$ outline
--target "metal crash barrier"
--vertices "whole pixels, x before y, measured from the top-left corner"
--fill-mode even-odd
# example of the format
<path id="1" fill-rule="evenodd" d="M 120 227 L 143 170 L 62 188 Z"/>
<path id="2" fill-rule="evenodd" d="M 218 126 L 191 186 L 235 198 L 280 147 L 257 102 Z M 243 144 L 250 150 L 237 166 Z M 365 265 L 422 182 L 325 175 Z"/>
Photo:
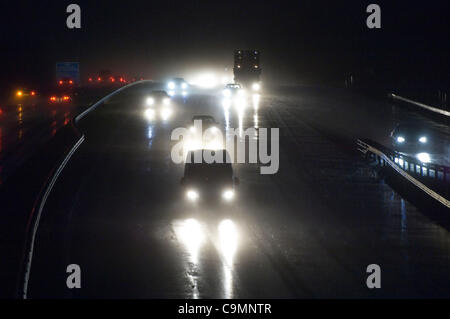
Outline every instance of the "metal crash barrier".
<path id="1" fill-rule="evenodd" d="M 359 151 L 376 162 L 379 166 L 390 166 L 399 174 L 427 194 L 448 208 L 450 208 L 450 201 L 442 195 L 428 186 L 424 184 L 425 180 L 442 183 L 442 185 L 449 185 L 450 181 L 450 167 L 428 163 L 423 163 L 414 158 L 403 155 L 389 149 L 378 143 L 369 140 L 361 139 L 357 139 L 357 146 Z M 448 196 L 448 190 L 446 196 Z"/>
<path id="2" fill-rule="evenodd" d="M 446 110 L 431 106 L 427 105 L 423 103 L 419 102 L 397 95 L 393 93 L 392 92 L 389 96 L 394 99 L 411 104 L 431 112 L 448 117 L 450 117 L 450 112 Z"/>

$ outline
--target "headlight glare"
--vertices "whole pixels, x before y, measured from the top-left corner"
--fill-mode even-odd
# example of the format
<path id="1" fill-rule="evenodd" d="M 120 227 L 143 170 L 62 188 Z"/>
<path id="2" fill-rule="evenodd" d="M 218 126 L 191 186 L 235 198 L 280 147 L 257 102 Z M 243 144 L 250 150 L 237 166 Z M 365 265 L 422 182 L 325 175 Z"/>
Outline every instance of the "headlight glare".
<path id="1" fill-rule="evenodd" d="M 418 153 L 416 157 L 423 163 L 429 163 L 431 160 L 430 155 L 427 153 Z"/>
<path id="2" fill-rule="evenodd" d="M 234 196 L 234 191 L 232 189 L 228 189 L 224 191 L 223 190 L 222 197 L 222 198 L 226 200 L 226 201 L 230 201 L 233 200 Z"/>
<path id="3" fill-rule="evenodd" d="M 425 136 L 423 136 L 419 138 L 419 142 L 423 143 L 427 143 L 427 137 Z"/>
<path id="4" fill-rule="evenodd" d="M 188 190 L 186 194 L 187 198 L 191 201 L 196 201 L 199 197 L 199 195 L 197 191 L 193 190 Z"/>

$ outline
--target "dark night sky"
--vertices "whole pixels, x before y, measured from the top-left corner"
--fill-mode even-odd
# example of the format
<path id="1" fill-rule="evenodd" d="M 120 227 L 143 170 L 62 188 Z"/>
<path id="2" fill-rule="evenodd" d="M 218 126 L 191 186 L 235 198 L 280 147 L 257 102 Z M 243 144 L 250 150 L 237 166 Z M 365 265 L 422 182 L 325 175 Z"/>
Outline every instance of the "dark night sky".
<path id="1" fill-rule="evenodd" d="M 231 67 L 233 50 L 239 48 L 256 48 L 262 51 L 263 80 L 267 82 L 300 82 L 310 79 L 338 79 L 367 65 L 390 72 L 428 70 L 439 70 L 439 77 L 448 76 L 449 38 L 450 23 L 447 1 L 297 1 L 293 2 L 273 1 L 137 1 L 60 1 L 4 1 L 0 4 L 1 16 L 1 40 L 2 82 L 34 82 L 52 81 L 55 62 L 70 60 L 82 62 L 82 78 L 103 68 L 130 75 L 142 74 L 148 77 L 157 78 L 169 75 L 183 75 L 185 71 L 204 66 Z M 370 30 L 365 27 L 365 8 L 370 3 L 379 3 L 382 8 L 382 30 Z M 82 10 L 82 30 L 68 30 L 65 25 L 66 16 L 65 9 L 69 3 L 78 3 Z"/>

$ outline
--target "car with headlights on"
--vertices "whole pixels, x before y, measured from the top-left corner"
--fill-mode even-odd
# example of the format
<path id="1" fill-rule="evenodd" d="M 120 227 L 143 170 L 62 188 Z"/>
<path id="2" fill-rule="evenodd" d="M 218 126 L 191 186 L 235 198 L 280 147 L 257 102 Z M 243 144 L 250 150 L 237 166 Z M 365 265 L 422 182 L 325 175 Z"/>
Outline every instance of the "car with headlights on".
<path id="1" fill-rule="evenodd" d="M 171 96 L 180 96 L 185 97 L 188 95 L 189 89 L 189 84 L 183 79 L 185 78 L 174 78 L 170 80 L 169 80 L 167 84 L 168 94 Z"/>
<path id="2" fill-rule="evenodd" d="M 166 91 L 160 90 L 154 90 L 147 96 L 144 103 L 146 108 L 145 113 L 146 118 L 150 120 L 154 120 L 159 118 L 163 120 L 169 119 L 172 114 L 171 98 Z"/>
<path id="3" fill-rule="evenodd" d="M 239 185 L 239 179 L 234 174 L 229 153 L 225 150 L 209 150 L 201 149 L 188 152 L 185 163 L 184 174 L 181 183 L 186 201 L 193 204 L 199 204 L 199 203 L 216 205 L 225 204 L 229 205 L 236 201 L 236 186 Z"/>
<path id="4" fill-rule="evenodd" d="M 395 126 L 390 135 L 391 140 L 392 144 L 395 149 L 400 151 L 404 150 L 407 151 L 409 150 L 416 151 L 428 149 L 432 141 L 432 134 L 430 130 L 424 127 L 418 123 L 400 123 Z"/>
<path id="5" fill-rule="evenodd" d="M 192 117 L 192 121 L 189 127 L 190 135 L 188 143 L 188 150 L 201 149 L 223 149 L 223 135 L 221 134 L 220 125 L 212 116 L 208 115 L 196 115 Z"/>

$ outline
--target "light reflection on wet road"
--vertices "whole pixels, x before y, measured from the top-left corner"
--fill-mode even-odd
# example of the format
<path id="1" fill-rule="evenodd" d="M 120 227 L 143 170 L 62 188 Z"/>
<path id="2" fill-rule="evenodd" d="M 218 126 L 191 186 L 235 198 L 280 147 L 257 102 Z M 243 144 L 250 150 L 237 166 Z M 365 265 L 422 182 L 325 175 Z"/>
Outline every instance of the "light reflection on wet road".
<path id="1" fill-rule="evenodd" d="M 149 123 L 144 117 L 139 101 L 143 99 L 147 89 L 135 88 L 127 95 L 121 94 L 83 120 L 80 127 L 86 133 L 86 141 L 72 158 L 59 180 L 46 205 L 37 238 L 30 280 L 29 297 L 194 298 L 289 298 L 320 297 L 329 298 L 450 296 L 450 278 L 449 271 L 450 241 L 447 230 L 418 211 L 375 176 L 367 167 L 300 121 L 285 115 L 281 102 L 274 107 L 263 97 L 249 100 L 245 108 L 234 107 L 212 96 L 192 96 L 176 107 L 177 115 L 168 122 Z M 184 167 L 172 163 L 170 157 L 170 133 L 173 128 L 186 125 L 197 114 L 212 114 L 225 129 L 238 128 L 240 132 L 250 127 L 281 127 L 280 170 L 276 175 L 259 175 L 259 164 L 236 164 L 234 168 L 241 181 L 238 200 L 233 207 L 197 207 L 186 204 L 180 190 L 180 180 Z M 77 263 L 84 269 L 83 290 L 69 291 L 64 285 L 66 263 Z M 365 287 L 366 265 L 379 263 L 383 270 L 383 291 L 373 292 Z"/>
<path id="2" fill-rule="evenodd" d="M 79 105 L 49 105 L 43 101 L 38 101 L 32 104 L 28 103 L 20 103 L 3 107 L 0 119 L 0 165 L 2 169 L 0 171 L 0 180 L 5 180 L 16 169 L 38 148 L 51 139 L 62 126 L 69 124 L 70 120 L 77 112 Z"/>

